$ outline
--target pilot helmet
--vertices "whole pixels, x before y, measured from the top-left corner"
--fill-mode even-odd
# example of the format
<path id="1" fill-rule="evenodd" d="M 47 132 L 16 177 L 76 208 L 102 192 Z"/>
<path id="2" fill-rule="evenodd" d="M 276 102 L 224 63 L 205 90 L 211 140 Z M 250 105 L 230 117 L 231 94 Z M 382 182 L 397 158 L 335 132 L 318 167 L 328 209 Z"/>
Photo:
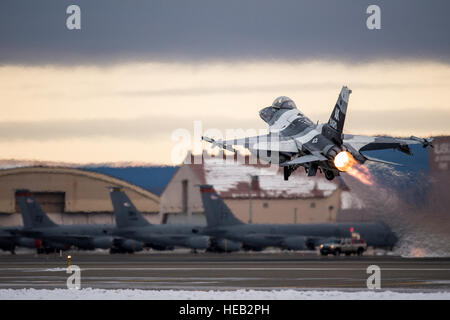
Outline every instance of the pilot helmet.
<path id="1" fill-rule="evenodd" d="M 273 101 L 272 106 L 273 108 L 280 109 L 295 109 L 296 107 L 296 106 L 293 100 L 286 96 L 280 96 Z"/>

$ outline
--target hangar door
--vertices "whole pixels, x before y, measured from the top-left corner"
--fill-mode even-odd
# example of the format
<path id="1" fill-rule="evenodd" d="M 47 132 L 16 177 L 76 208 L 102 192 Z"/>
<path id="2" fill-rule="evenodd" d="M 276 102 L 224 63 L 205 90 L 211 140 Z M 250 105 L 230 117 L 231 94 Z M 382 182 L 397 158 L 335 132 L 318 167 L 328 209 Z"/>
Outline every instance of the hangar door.
<path id="1" fill-rule="evenodd" d="M 34 197 L 40 205 L 43 210 L 47 213 L 60 213 L 64 212 L 65 204 L 65 192 L 32 192 Z M 17 195 L 15 198 L 15 208 L 16 212 L 20 212 L 20 208 L 18 202 Z"/>

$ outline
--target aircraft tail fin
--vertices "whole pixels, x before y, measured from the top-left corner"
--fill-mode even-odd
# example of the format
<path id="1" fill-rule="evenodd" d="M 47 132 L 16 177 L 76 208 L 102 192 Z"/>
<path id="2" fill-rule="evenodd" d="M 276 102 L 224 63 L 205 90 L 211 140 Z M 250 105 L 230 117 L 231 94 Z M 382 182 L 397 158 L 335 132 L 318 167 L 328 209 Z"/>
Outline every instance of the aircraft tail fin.
<path id="1" fill-rule="evenodd" d="M 243 224 L 243 222 L 236 218 L 232 212 L 220 196 L 219 196 L 211 185 L 201 185 L 200 189 L 203 205 L 208 227 L 212 227 L 227 226 L 232 225 Z"/>
<path id="2" fill-rule="evenodd" d="M 121 187 L 110 187 L 110 196 L 112 201 L 114 212 L 116 224 L 118 228 L 135 227 L 142 227 L 151 224 L 145 219 L 140 211 L 138 211 Z"/>
<path id="3" fill-rule="evenodd" d="M 29 190 L 17 190 L 16 194 L 21 212 L 24 226 L 26 228 L 56 227 L 58 225 L 53 222 L 43 210 L 32 194 Z"/>
<path id="4" fill-rule="evenodd" d="M 349 99 L 349 95 L 353 92 L 345 86 L 341 90 L 338 98 L 328 122 L 329 127 L 333 129 L 332 132 L 333 138 L 338 142 L 342 142 L 342 136 Z"/>

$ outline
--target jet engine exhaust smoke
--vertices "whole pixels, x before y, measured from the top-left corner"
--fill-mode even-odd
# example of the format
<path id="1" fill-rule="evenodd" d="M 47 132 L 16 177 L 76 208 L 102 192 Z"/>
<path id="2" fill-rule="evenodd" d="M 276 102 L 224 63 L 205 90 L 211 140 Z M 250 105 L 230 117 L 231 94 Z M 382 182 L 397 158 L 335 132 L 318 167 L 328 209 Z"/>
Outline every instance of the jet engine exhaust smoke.
<path id="1" fill-rule="evenodd" d="M 372 185 L 374 184 L 374 180 L 368 168 L 364 166 L 357 164 L 355 164 L 355 165 L 346 171 L 349 175 L 353 176 L 361 182 L 367 185 Z"/>

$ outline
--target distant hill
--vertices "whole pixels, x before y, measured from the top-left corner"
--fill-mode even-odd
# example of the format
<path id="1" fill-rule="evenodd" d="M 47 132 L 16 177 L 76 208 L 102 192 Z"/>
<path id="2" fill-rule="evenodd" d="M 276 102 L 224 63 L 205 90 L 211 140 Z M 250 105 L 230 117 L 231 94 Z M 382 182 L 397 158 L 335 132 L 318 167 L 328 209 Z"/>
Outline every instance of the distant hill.
<path id="1" fill-rule="evenodd" d="M 146 163 L 128 162 L 94 163 L 85 164 L 51 161 L 29 160 L 1 159 L 0 162 L 0 169 L 11 169 L 21 167 L 34 167 L 38 166 L 59 167 L 65 167 L 76 168 L 106 174 L 126 181 L 148 190 L 159 196 L 162 192 L 178 168 L 178 166 L 168 166 L 154 165 Z"/>

